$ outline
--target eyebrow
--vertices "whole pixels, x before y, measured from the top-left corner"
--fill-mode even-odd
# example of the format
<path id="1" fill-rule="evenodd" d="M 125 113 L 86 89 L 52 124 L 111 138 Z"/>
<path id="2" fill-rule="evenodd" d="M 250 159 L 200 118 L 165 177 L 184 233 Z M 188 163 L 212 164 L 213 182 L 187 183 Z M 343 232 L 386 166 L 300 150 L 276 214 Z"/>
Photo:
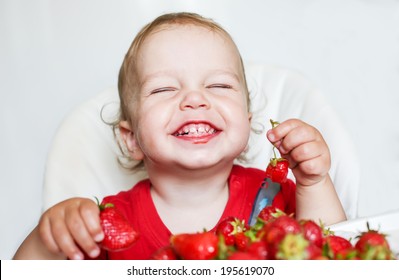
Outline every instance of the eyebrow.
<path id="1" fill-rule="evenodd" d="M 149 81 L 158 77 L 170 76 L 174 75 L 170 73 L 173 71 L 163 70 L 163 71 L 159 71 L 148 75 L 141 81 L 139 85 L 141 87 L 147 83 Z M 235 73 L 234 71 L 230 71 L 224 70 L 220 69 L 222 70 L 215 70 L 211 72 L 210 72 L 209 76 L 214 75 L 223 75 L 228 76 L 239 82 L 241 81 L 239 74 Z"/>

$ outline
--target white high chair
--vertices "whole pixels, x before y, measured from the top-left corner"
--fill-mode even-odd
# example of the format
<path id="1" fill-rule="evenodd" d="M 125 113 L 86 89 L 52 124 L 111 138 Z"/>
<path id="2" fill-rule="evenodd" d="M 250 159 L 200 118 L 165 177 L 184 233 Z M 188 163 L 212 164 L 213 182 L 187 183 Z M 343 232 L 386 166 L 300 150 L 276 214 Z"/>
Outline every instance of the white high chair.
<path id="1" fill-rule="evenodd" d="M 348 219 L 357 217 L 357 208 L 360 171 L 351 141 L 336 115 L 323 96 L 307 79 L 295 72 L 275 66 L 254 64 L 250 64 L 245 67 L 248 85 L 251 95 L 251 104 L 254 114 L 255 129 L 264 126 L 265 130 L 262 134 L 251 133 L 248 156 L 253 162 L 243 165 L 265 169 L 272 155 L 272 146 L 265 137 L 266 130 L 270 128 L 269 119 L 281 121 L 291 118 L 298 118 L 316 127 L 322 134 L 329 146 L 332 160 L 330 175 L 335 185 L 336 190 L 346 212 Z M 131 188 L 138 181 L 146 177 L 145 172 L 132 174 L 118 165 L 117 157 L 120 153 L 110 126 L 105 124 L 101 116 L 108 121 L 116 116 L 119 103 L 119 99 L 116 87 L 106 90 L 80 106 L 68 115 L 58 129 L 49 152 L 45 172 L 43 196 L 44 210 L 57 203 L 68 198 L 78 196 L 92 198 L 96 196 L 100 199 L 107 195 Z"/>

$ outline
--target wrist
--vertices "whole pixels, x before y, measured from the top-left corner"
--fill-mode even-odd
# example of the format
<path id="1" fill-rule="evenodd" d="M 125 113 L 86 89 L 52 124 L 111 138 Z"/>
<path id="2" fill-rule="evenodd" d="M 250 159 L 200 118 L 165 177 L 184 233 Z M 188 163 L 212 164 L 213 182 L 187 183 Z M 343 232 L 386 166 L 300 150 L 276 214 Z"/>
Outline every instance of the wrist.
<path id="1" fill-rule="evenodd" d="M 303 180 L 298 180 L 296 181 L 296 185 L 297 189 L 313 189 L 320 188 L 327 185 L 332 184 L 329 174 L 326 174 L 326 175 L 320 178 L 317 178 L 317 180 L 314 178 Z"/>
<path id="2" fill-rule="evenodd" d="M 328 174 L 324 179 L 313 185 L 297 185 L 296 191 L 297 219 L 311 219 L 315 221 L 321 221 L 327 225 L 339 222 L 345 220 L 346 216 L 336 192 L 332 180 Z"/>

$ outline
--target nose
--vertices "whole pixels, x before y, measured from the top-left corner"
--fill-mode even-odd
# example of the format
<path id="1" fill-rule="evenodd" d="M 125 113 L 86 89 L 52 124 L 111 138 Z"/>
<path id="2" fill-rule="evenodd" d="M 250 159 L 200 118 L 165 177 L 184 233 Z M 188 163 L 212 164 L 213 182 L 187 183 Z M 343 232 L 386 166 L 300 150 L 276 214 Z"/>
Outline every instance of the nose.
<path id="1" fill-rule="evenodd" d="M 197 109 L 207 109 L 210 107 L 210 103 L 204 93 L 199 90 L 192 90 L 185 92 L 180 103 L 180 110 Z"/>

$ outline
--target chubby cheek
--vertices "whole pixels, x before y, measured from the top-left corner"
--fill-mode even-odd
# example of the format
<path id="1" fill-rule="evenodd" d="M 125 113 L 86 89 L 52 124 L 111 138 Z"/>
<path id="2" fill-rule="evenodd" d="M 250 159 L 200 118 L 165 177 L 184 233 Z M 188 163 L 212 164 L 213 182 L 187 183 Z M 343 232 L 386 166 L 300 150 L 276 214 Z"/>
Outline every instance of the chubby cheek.
<path id="1" fill-rule="evenodd" d="M 235 118 L 233 118 L 230 125 L 231 125 L 231 131 L 230 138 L 231 136 L 231 141 L 240 147 L 240 148 L 245 149 L 248 143 L 249 138 L 251 129 L 249 116 L 247 112 L 241 111 L 240 113 L 236 112 Z"/>
<path id="2" fill-rule="evenodd" d="M 164 135 L 164 128 L 165 116 L 161 113 L 159 114 L 155 113 L 149 114 L 145 113 L 141 113 L 140 117 L 137 121 L 137 126 L 136 135 L 140 149 L 145 153 L 143 154 L 149 155 L 153 153 L 159 149 L 159 146 L 163 146 L 162 142 L 165 142 Z"/>
<path id="3" fill-rule="evenodd" d="M 243 122 L 239 130 L 240 140 L 242 144 L 243 147 L 244 145 L 244 149 L 247 146 L 250 134 L 250 123 L 248 119 L 247 121 L 243 121 Z"/>

